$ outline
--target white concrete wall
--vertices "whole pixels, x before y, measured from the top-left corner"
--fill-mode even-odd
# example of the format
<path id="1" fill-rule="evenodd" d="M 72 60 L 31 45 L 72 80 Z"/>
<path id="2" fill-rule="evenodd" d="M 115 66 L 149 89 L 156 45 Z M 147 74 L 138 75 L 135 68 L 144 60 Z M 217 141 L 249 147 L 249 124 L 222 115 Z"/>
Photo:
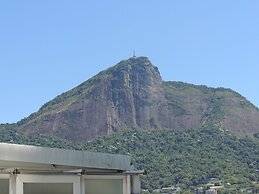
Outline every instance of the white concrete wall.
<path id="1" fill-rule="evenodd" d="M 107 187 L 107 188 L 103 188 L 103 193 L 100 189 L 98 194 L 105 194 L 109 191 L 109 190 L 115 194 L 130 194 L 130 176 L 128 175 L 81 175 L 38 175 L 20 174 L 15 175 L 0 175 L 0 180 L 9 180 L 9 194 L 33 194 L 33 191 L 38 189 L 42 190 L 36 194 L 46 194 L 47 191 L 54 191 L 54 194 L 63 194 L 62 189 L 58 189 L 58 186 L 63 186 L 68 188 L 65 194 L 93 194 L 88 192 L 87 187 L 87 180 L 94 186 L 94 184 Z M 117 185 L 119 187 L 116 189 L 109 189 L 108 187 L 110 186 L 112 187 Z M 45 190 L 44 192 L 44 187 L 49 187 Z M 94 189 L 93 187 L 88 189 Z M 71 184 L 72 186 L 72 192 L 71 189 Z M 117 184 L 122 184 L 120 186 Z"/>

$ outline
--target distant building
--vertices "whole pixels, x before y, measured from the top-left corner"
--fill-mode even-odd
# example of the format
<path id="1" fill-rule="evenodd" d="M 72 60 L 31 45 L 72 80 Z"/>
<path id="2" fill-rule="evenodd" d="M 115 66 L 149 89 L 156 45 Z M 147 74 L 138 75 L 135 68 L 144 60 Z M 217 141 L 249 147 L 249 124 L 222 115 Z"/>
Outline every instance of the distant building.
<path id="1" fill-rule="evenodd" d="M 176 187 L 172 186 L 170 187 L 165 187 L 161 189 L 161 193 L 164 194 L 173 194 L 182 190 L 181 189 L 180 187 Z"/>
<path id="2" fill-rule="evenodd" d="M 152 194 L 154 194 L 161 193 L 161 189 L 156 189 L 152 191 Z"/>
<path id="3" fill-rule="evenodd" d="M 202 187 L 198 187 L 195 191 L 196 194 L 204 194 L 204 188 Z"/>
<path id="4" fill-rule="evenodd" d="M 217 194 L 217 190 L 215 189 L 209 189 L 205 191 L 205 194 Z"/>
<path id="5" fill-rule="evenodd" d="M 131 164 L 130 156 L 89 152 L 81 151 L 47 148 L 32 146 L 0 143 L 0 193 L 3 194 L 140 194 L 140 175 L 146 172 L 142 171 L 136 171 Z"/>

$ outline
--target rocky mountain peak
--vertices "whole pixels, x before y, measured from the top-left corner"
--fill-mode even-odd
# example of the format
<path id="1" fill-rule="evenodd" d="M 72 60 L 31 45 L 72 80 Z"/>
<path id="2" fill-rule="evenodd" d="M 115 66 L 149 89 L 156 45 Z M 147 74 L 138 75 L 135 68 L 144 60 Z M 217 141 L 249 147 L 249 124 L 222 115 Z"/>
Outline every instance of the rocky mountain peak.
<path id="1" fill-rule="evenodd" d="M 164 128 L 168 128 L 174 130 L 180 130 L 190 128 L 194 128 L 202 126 L 213 125 L 226 129 L 240 135 L 252 136 L 258 132 L 259 126 L 258 120 L 259 116 L 259 111 L 249 103 L 241 96 L 230 90 L 221 88 L 217 89 L 204 86 L 197 86 L 180 82 L 164 82 L 161 78 L 158 68 L 153 65 L 146 57 L 132 57 L 128 59 L 120 61 L 118 64 L 101 72 L 92 78 L 84 82 L 71 90 L 60 95 L 43 105 L 38 112 L 32 114 L 27 118 L 18 123 L 20 130 L 26 133 L 50 133 L 59 137 L 75 141 L 81 141 L 116 132 L 124 128 L 141 128 L 149 130 Z"/>
<path id="2" fill-rule="evenodd" d="M 145 57 L 134 57 L 121 61 L 116 65 L 102 72 L 96 76 L 93 82 L 98 83 L 98 85 L 94 84 L 95 85 L 90 92 L 94 96 L 102 96 L 102 108 L 106 107 L 106 118 L 107 132 L 110 133 L 125 127 L 135 127 L 152 128 L 148 120 L 157 111 L 153 110 L 150 110 L 149 106 L 153 103 L 159 103 L 163 98 L 164 100 L 162 85 L 163 82 L 157 67 L 153 66 L 151 62 Z"/>
<path id="3" fill-rule="evenodd" d="M 117 78 L 118 79 L 124 78 L 125 79 L 120 81 L 126 81 L 125 84 L 130 81 L 129 78 L 133 79 L 135 81 L 139 84 L 146 84 L 153 79 L 161 83 L 162 81 L 158 68 L 153 65 L 152 64 L 147 57 L 132 57 L 128 59 L 120 61 L 118 64 L 106 70 L 99 73 L 95 78 L 97 78 L 100 76 L 105 76 L 103 77 L 110 75 Z M 123 75 L 125 76 L 123 78 L 122 74 Z"/>
<path id="4" fill-rule="evenodd" d="M 93 138 L 101 134 L 109 134 L 126 127 L 134 127 L 153 128 L 154 122 L 150 124 L 149 119 L 154 117 L 157 111 L 153 108 L 149 108 L 153 103 L 158 104 L 163 98 L 164 100 L 162 85 L 163 82 L 157 67 L 153 66 L 151 62 L 145 57 L 132 57 L 128 59 L 120 61 L 118 64 L 101 72 L 92 78 L 73 89 L 61 95 L 44 105 L 38 113 L 33 114 L 27 119 L 21 122 L 21 129 L 27 133 L 36 132 L 47 132 L 53 133 L 63 138 L 80 140 Z"/>

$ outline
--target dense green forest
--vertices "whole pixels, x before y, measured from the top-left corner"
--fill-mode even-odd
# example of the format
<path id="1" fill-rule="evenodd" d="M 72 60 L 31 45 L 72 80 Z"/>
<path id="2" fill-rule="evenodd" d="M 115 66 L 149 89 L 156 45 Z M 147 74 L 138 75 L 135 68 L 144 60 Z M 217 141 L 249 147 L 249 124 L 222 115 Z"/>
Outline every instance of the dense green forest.
<path id="1" fill-rule="evenodd" d="M 259 145 L 257 141 L 253 141 L 249 139 L 240 139 L 224 130 L 212 127 L 175 131 L 164 129 L 151 131 L 139 129 L 125 129 L 111 135 L 99 137 L 93 140 L 80 143 L 73 143 L 56 137 L 51 135 L 41 134 L 35 134 L 30 136 L 26 136 L 16 131 L 14 125 L 0 125 L 0 141 L 4 142 L 35 145 L 82 150 L 126 154 L 132 157 L 134 166 L 138 169 L 145 169 L 149 174 L 143 178 L 142 188 L 150 190 L 171 186 L 179 186 L 184 189 L 194 189 L 194 187 L 207 183 L 209 178 L 217 178 L 222 185 L 238 189 L 251 187 L 254 182 L 258 182 L 259 178 L 258 170 L 259 164 Z"/>
<path id="2" fill-rule="evenodd" d="M 130 154 L 134 160 L 133 162 L 138 169 L 147 169 L 148 174 L 143 180 L 143 188 L 151 190 L 155 188 L 159 188 L 174 185 L 180 186 L 182 188 L 189 189 L 195 186 L 205 184 L 209 178 L 216 178 L 222 181 L 222 184 L 228 184 L 235 188 L 245 188 L 250 187 L 252 182 L 258 181 L 259 177 L 257 171 L 259 164 L 259 145 L 247 139 L 240 139 L 232 135 L 225 131 L 215 128 L 204 128 L 200 129 L 192 129 L 176 132 L 169 130 L 164 130 L 148 131 L 139 129 L 137 130 L 125 130 L 110 136 L 102 137 L 98 138 L 83 145 L 83 149 L 98 151 L 103 151 L 113 153 Z"/>

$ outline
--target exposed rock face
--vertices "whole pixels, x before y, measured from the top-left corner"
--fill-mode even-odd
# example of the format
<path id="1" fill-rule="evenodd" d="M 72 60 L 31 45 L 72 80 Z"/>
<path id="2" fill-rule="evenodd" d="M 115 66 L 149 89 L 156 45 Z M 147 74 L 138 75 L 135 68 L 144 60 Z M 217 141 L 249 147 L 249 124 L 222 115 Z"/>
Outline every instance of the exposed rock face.
<path id="1" fill-rule="evenodd" d="M 247 135 L 251 136 L 255 133 L 259 131 L 259 113 L 258 109 L 248 102 L 241 96 L 230 90 L 209 88 L 204 86 L 196 86 L 179 82 L 163 82 L 160 76 L 158 69 L 145 57 L 138 57 L 122 61 L 115 66 L 99 73 L 99 74 L 75 88 L 57 97 L 43 106 L 38 112 L 23 120 L 19 124 L 19 129 L 27 133 L 53 133 L 60 137 L 76 141 L 80 141 L 93 138 L 99 135 L 109 134 L 117 131 L 123 128 L 134 128 L 136 127 L 148 129 L 167 128 L 178 130 L 211 124 L 218 125 L 240 135 Z"/>

